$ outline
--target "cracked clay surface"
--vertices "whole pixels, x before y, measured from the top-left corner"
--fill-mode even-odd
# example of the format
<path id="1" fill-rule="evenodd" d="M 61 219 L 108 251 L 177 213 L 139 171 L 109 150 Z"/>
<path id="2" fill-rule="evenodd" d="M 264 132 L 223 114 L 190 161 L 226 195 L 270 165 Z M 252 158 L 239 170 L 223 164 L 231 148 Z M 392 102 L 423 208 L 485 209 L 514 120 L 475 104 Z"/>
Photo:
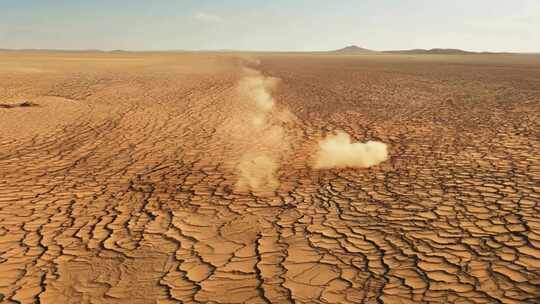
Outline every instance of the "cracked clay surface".
<path id="1" fill-rule="evenodd" d="M 244 123 L 250 108 L 237 93 L 244 67 L 255 61 L 224 54 L 186 54 L 28 53 L 0 52 L 0 103 L 8 106 L 0 108 L 0 303 L 540 303 L 540 58 L 532 56 L 396 56 L 252 55 L 261 61 L 253 69 L 279 80 L 272 92 L 275 103 L 277 120 L 280 141 L 269 141 Z M 313 154 L 317 139 L 341 129 L 357 141 L 377 140 L 388 144 L 388 160 L 369 168 L 313 169 Z M 246 151 L 262 151 L 276 159 L 268 162 L 275 171 L 272 189 L 260 192 L 238 190 L 238 165 Z M 19 106 L 22 100 L 36 106 Z"/>

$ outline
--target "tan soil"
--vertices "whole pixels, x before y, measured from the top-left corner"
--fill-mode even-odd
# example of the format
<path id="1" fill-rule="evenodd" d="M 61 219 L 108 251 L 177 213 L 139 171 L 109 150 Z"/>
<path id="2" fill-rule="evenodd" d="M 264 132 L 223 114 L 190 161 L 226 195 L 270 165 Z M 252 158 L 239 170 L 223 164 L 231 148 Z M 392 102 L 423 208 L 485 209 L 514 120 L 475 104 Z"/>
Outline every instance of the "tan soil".
<path id="1" fill-rule="evenodd" d="M 480 55 L 457 56 L 265 54 L 85 53 L 0 53 L 0 104 L 14 105 L 27 100 L 37 106 L 0 108 L 0 303 L 540 303 L 540 58 L 536 56 Z M 279 158 L 278 190 L 259 193 L 235 191 L 236 165 L 245 147 L 264 145 L 251 136 L 241 122 L 245 108 L 239 103 L 236 88 L 242 76 L 242 64 L 253 65 L 251 58 L 261 59 L 256 70 L 282 80 L 273 93 L 278 108 L 289 111 L 295 118 L 294 128 L 287 129 L 287 151 Z M 311 165 L 315 141 L 335 130 L 343 130 L 359 141 L 376 140 L 389 144 L 389 160 L 373 168 L 314 170 Z"/>

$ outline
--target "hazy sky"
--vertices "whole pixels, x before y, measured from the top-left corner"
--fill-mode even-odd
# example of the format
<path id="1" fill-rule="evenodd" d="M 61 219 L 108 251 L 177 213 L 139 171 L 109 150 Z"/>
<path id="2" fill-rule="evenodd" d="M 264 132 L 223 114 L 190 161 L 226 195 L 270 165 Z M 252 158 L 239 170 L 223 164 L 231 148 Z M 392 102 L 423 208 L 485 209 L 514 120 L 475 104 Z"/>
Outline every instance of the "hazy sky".
<path id="1" fill-rule="evenodd" d="M 476 50 L 540 52 L 540 0 L 454 0 L 450 1 L 424 0 L 285 0 L 230 0 L 226 1 L 192 0 L 0 0 L 0 48 L 110 49 L 235 49 L 258 50 L 324 50 L 335 49 L 352 44 L 378 50 L 443 47 Z"/>

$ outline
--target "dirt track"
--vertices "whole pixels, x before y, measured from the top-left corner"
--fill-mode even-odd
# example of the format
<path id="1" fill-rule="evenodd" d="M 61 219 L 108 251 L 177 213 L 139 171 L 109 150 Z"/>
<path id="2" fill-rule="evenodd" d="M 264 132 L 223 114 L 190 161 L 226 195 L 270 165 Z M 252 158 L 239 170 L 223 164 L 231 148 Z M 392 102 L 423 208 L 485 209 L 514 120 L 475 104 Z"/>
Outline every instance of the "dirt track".
<path id="1" fill-rule="evenodd" d="M 532 56 L 364 56 L 192 54 L 6 53 L 0 53 L 0 104 L 10 105 L 0 108 L 0 303 L 540 303 L 540 58 Z M 288 110 L 294 117 L 293 127 L 286 127 L 287 146 L 269 145 L 242 123 L 249 108 L 239 101 L 237 86 L 243 76 L 242 65 L 251 65 L 256 56 L 262 63 L 253 68 L 282 80 L 273 94 L 279 109 Z M 335 130 L 344 130 L 360 141 L 375 139 L 388 144 L 390 160 L 369 169 L 314 170 L 310 165 L 316 140 Z M 270 194 L 236 191 L 238 177 L 235 167 L 244 150 L 261 148 L 279 154 L 278 189 Z M 30 107 L 20 106 L 23 101 L 34 103 Z"/>

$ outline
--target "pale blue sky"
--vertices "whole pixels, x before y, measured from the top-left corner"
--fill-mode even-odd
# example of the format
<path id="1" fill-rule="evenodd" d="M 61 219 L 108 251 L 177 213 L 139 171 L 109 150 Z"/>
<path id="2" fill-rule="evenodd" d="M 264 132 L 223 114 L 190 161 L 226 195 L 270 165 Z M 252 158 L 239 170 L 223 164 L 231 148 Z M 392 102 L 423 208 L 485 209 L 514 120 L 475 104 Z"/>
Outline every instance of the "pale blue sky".
<path id="1" fill-rule="evenodd" d="M 459 0 L 447 1 L 425 0 L 274 0 L 270 1 L 244 0 L 217 1 L 203 0 L 85 0 L 0 0 L 0 48 L 107 49 L 153 50 L 158 49 L 193 49 L 285 50 L 298 51 L 335 49 L 352 44 L 378 50 L 443 47 L 473 50 L 540 52 L 540 0 Z"/>

